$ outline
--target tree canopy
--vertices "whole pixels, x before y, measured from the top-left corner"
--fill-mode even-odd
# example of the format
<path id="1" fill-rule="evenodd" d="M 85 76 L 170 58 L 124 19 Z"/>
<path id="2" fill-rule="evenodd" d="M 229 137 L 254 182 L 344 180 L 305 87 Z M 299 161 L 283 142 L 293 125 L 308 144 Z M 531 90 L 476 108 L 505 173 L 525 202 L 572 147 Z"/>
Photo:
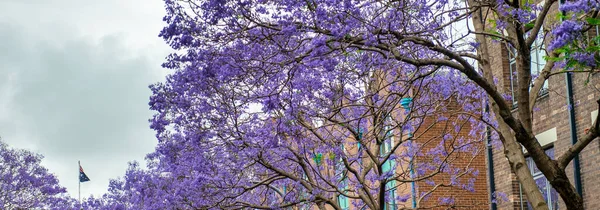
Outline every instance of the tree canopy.
<path id="1" fill-rule="evenodd" d="M 40 165 L 43 156 L 26 150 L 9 148 L 7 144 L 0 140 L 0 208 L 5 209 L 61 209 L 61 206 L 69 205 L 69 200 L 65 197 L 66 189 L 59 185 L 58 179 L 44 167 Z"/>
<path id="2" fill-rule="evenodd" d="M 523 147 L 570 209 L 583 209 L 583 201 L 567 177 L 565 168 L 581 150 L 600 135 L 597 120 L 581 140 L 555 159 L 551 159 L 544 151 L 534 135 L 532 118 L 536 101 L 545 81 L 553 75 L 596 72 L 598 37 L 589 39 L 584 36 L 587 30 L 600 24 L 597 18 L 598 2 L 591 0 L 570 1 L 560 5 L 559 12 L 553 12 L 559 3 L 555 0 L 533 1 L 468 0 L 464 1 L 412 0 L 394 1 L 314 0 L 295 1 L 241 0 L 233 1 L 211 0 L 165 0 L 166 25 L 159 35 L 175 50 L 162 66 L 173 70 L 165 81 L 151 86 L 150 108 L 157 113 L 150 121 L 159 141 L 156 151 L 148 156 L 150 169 L 144 170 L 132 162 L 125 178 L 111 182 L 110 191 L 101 201 L 89 200 L 90 205 L 122 205 L 118 208 L 171 208 L 190 209 L 236 208 L 285 208 L 293 206 L 344 209 L 350 206 L 374 209 L 456 206 L 455 197 L 434 195 L 436 190 L 445 189 L 472 192 L 479 172 L 469 163 L 485 149 L 487 136 L 495 148 L 503 150 L 533 209 L 549 209 L 525 163 Z M 491 64 L 493 43 L 500 43 L 515 56 L 515 94 L 505 93 Z M 531 70 L 531 48 L 542 45 L 546 55 L 539 73 Z M 417 194 L 410 185 L 422 181 Z M 518 108 L 513 113 L 512 98 Z"/>

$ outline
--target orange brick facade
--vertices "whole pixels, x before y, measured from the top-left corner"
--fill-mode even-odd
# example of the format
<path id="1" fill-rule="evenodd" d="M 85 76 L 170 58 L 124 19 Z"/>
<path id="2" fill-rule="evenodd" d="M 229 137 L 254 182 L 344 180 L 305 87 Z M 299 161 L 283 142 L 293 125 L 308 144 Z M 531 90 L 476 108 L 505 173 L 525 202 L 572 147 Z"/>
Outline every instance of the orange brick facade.
<path id="1" fill-rule="evenodd" d="M 478 151 L 475 157 L 469 153 L 458 153 L 449 157 L 457 159 L 451 162 L 456 167 L 468 167 L 479 172 L 478 176 L 466 176 L 461 178 L 461 182 L 466 182 L 470 178 L 475 178 L 474 188 L 472 192 L 451 187 L 445 187 L 439 188 L 434 192 L 430 198 L 423 202 L 421 206 L 425 207 L 437 205 L 439 197 L 446 197 L 450 196 L 455 197 L 454 209 L 488 209 L 489 200 L 487 190 L 487 184 L 486 179 L 487 175 L 485 153 L 485 139 L 473 139 L 472 143 L 476 146 Z M 431 128 L 419 135 L 419 142 L 432 141 L 424 146 L 423 150 L 429 150 L 440 141 L 442 133 L 449 133 L 448 129 L 450 122 L 454 121 L 460 123 L 466 122 L 464 121 L 451 118 L 447 123 L 437 123 Z M 471 128 L 466 124 L 458 133 L 450 132 L 458 137 L 467 137 Z M 432 179 L 437 183 L 448 183 L 450 178 L 447 174 L 440 174 Z M 433 187 L 423 182 L 417 182 L 418 188 L 421 192 L 429 190 Z M 447 106 L 449 110 L 444 114 L 452 113 L 460 111 L 454 102 L 450 102 L 454 105 Z M 424 125 L 433 125 L 435 116 L 425 120 Z M 434 209 L 448 209 L 448 206 L 433 208 Z M 426 156 L 420 159 L 427 159 Z M 417 133 L 421 132 L 417 130 Z"/>

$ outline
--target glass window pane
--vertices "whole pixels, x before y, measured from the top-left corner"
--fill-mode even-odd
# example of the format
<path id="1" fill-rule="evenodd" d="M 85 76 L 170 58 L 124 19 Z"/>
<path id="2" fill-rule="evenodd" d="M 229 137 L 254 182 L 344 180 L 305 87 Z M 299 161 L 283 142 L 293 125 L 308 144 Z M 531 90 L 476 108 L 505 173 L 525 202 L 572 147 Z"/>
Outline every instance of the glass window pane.
<path id="1" fill-rule="evenodd" d="M 349 209 L 349 205 L 348 198 L 342 195 L 341 195 L 338 197 L 339 203 L 340 208 L 345 209 L 343 210 Z"/>
<path id="2" fill-rule="evenodd" d="M 547 182 L 548 182 L 544 176 L 542 176 L 534 178 L 534 180 L 536 184 L 542 193 L 542 195 L 544 198 L 544 199 L 548 200 L 548 191 L 547 186 L 548 188 Z"/>
<path id="3" fill-rule="evenodd" d="M 516 99 L 517 95 L 516 94 L 517 83 L 516 66 L 516 61 L 514 61 L 510 63 L 510 75 L 511 87 L 511 91 L 513 103 L 516 103 L 517 100 Z"/>
<path id="4" fill-rule="evenodd" d="M 539 71 L 538 61 L 538 57 L 537 57 L 539 53 L 537 49 L 533 47 L 530 53 L 531 59 L 530 63 L 531 65 L 531 71 L 532 75 L 537 75 Z"/>
<path id="5" fill-rule="evenodd" d="M 552 159 L 554 159 L 554 148 L 553 147 L 546 150 L 545 151 L 546 154 Z"/>
<path id="6" fill-rule="evenodd" d="M 550 206 L 552 210 L 559 210 L 559 197 L 557 192 L 555 191 L 557 190 L 552 189 L 551 191 L 551 195 L 550 199 L 551 199 L 549 206 Z"/>
<path id="7" fill-rule="evenodd" d="M 386 191 L 386 195 L 389 200 L 387 200 L 386 204 L 384 207 L 385 210 L 395 210 L 397 209 L 395 201 L 396 197 L 396 193 L 394 188 L 394 190 L 390 190 L 396 186 L 396 181 L 391 181 L 386 184 L 386 189 L 390 191 Z"/>
<path id="8" fill-rule="evenodd" d="M 534 162 L 531 157 L 527 157 L 526 160 L 527 164 L 529 167 L 532 174 L 532 175 L 537 176 L 535 175 L 541 174 L 541 172 Z"/>

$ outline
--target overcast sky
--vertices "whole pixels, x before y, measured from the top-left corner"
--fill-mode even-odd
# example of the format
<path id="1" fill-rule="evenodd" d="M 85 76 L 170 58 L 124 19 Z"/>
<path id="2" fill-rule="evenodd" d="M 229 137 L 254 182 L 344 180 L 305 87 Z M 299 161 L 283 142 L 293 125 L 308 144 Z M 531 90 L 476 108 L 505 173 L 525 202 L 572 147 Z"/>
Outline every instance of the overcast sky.
<path id="1" fill-rule="evenodd" d="M 99 196 L 106 192 L 109 180 L 123 175 L 129 161 L 135 160 L 142 161 L 145 155 L 153 150 L 156 144 L 153 131 L 149 128 L 148 120 L 153 113 L 148 110 L 149 84 L 162 81 L 167 72 L 159 66 L 169 51 L 168 47 L 157 35 L 162 27 L 163 4 L 160 0 L 0 0 L 0 137 L 12 147 L 29 149 L 44 155 L 43 165 L 55 174 L 73 197 L 77 197 L 78 172 L 77 161 L 81 160 L 82 165 L 91 181 L 82 184 L 82 197 Z"/>

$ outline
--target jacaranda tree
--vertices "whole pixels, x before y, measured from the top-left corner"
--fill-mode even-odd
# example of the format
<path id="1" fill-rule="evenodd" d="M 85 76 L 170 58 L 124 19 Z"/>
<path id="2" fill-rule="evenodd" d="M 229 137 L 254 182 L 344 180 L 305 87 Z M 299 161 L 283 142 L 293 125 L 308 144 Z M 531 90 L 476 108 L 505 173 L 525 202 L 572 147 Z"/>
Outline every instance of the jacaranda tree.
<path id="1" fill-rule="evenodd" d="M 141 169 L 138 162 L 131 162 L 124 176 L 120 178 L 110 180 L 107 193 L 100 197 L 90 197 L 81 203 L 81 208 L 86 209 L 108 210 L 143 209 L 175 209 L 180 208 L 171 200 L 176 198 L 174 192 L 182 187 L 174 184 L 169 181 L 170 177 L 157 172 L 156 165 L 149 164 L 147 169 Z"/>
<path id="2" fill-rule="evenodd" d="M 478 120 L 484 116 L 483 93 L 456 70 L 441 65 L 417 66 L 404 63 L 379 52 L 352 47 L 330 39 L 348 40 L 351 27 L 337 35 L 313 33 L 290 21 L 285 31 L 260 27 L 242 17 L 243 13 L 235 12 L 231 23 L 225 24 L 219 17 L 213 20 L 187 19 L 185 13 L 199 8 L 182 7 L 168 2 L 172 10 L 168 18 L 184 18 L 185 22 L 174 22 L 162 33 L 177 50 L 186 51 L 183 55 L 173 54 L 166 67 L 178 69 L 165 83 L 153 86 L 152 108 L 160 113 L 153 119 L 153 126 L 159 133 L 160 144 L 155 155 L 176 182 L 183 183 L 177 192 L 181 202 L 191 208 L 283 208 L 293 206 L 329 206 L 340 210 L 350 205 L 375 209 L 421 206 L 454 205 L 452 197 L 436 197 L 433 203 L 426 203 L 435 190 L 451 188 L 473 192 L 475 175 L 479 172 L 470 167 L 470 161 L 481 152 L 485 124 Z M 282 21 L 294 17 L 293 13 L 276 4 L 265 6 L 264 11 L 249 15 L 268 18 L 271 11 L 278 11 L 273 21 Z M 431 55 L 430 49 L 416 48 L 408 51 L 415 57 Z M 376 5 L 366 5 L 368 15 L 383 20 L 387 17 L 378 17 Z M 424 181 L 429 187 L 419 186 L 418 193 L 411 189 L 411 182 Z M 322 4 L 332 12 L 345 13 L 343 7 Z M 316 18 L 310 9 L 297 14 L 301 18 Z M 318 22 L 336 23 L 325 13 Z M 439 127 L 434 136 L 425 137 L 433 127 Z M 240 8 L 230 8 L 216 13 L 221 14 Z M 467 160 L 465 164 L 454 164 L 458 159 Z M 241 8 L 251 9 L 252 2 Z M 233 24 L 230 30 L 223 25 Z M 445 32 L 441 31 L 436 35 L 445 36 Z M 194 27 L 178 28 L 190 24 Z M 448 179 L 435 179 L 438 175 Z M 179 37 L 178 32 L 188 34 Z"/>
<path id="3" fill-rule="evenodd" d="M 565 169 L 569 162 L 600 133 L 597 122 L 583 138 L 555 160 L 547 156 L 532 131 L 533 107 L 543 83 L 551 76 L 566 72 L 591 72 L 595 64 L 596 40 L 583 39 L 582 33 L 600 22 L 595 19 L 598 3 L 592 0 L 571 1 L 561 6 L 561 20 L 550 24 L 547 33 L 541 30 L 543 24 L 554 18 L 547 14 L 558 4 L 556 0 L 544 0 L 542 5 L 518 0 L 417 1 L 289 0 L 284 1 L 250 0 L 225 1 L 219 0 L 165 0 L 167 14 L 164 19 L 168 24 L 160 34 L 175 51 L 163 65 L 174 71 L 165 82 L 152 86 L 151 109 L 158 111 L 151 124 L 158 133 L 159 145 L 152 157 L 161 164 L 160 170 L 181 187 L 170 194 L 181 208 L 283 208 L 293 206 L 313 206 L 343 209 L 347 200 L 357 207 L 375 209 L 424 207 L 433 192 L 443 187 L 470 191 L 477 172 L 467 164 L 457 164 L 453 160 L 478 155 L 488 125 L 492 136 L 499 140 L 510 164 L 534 209 L 548 208 L 528 169 L 521 146 L 527 151 L 570 209 L 583 209 L 583 202 L 566 176 Z M 491 42 L 504 42 L 516 55 L 516 94 L 518 109 L 514 116 L 507 96 L 496 85 L 489 51 Z M 540 74 L 531 76 L 531 46 L 543 36 L 549 44 L 547 62 Z M 453 197 L 439 197 L 435 205 L 454 206 Z M 445 128 L 434 138 L 426 138 L 427 130 L 437 126 Z M 422 181 L 432 188 L 421 187 L 416 194 L 409 184 Z M 484 111 L 487 104 L 490 108 L 491 117 Z"/>
<path id="4" fill-rule="evenodd" d="M 0 141 L 0 209 L 60 209 L 61 206 L 67 207 L 71 204 L 66 195 L 66 189 L 59 185 L 58 179 L 44 167 L 40 165 L 43 156 L 26 150 L 9 148 L 6 143 Z"/>

